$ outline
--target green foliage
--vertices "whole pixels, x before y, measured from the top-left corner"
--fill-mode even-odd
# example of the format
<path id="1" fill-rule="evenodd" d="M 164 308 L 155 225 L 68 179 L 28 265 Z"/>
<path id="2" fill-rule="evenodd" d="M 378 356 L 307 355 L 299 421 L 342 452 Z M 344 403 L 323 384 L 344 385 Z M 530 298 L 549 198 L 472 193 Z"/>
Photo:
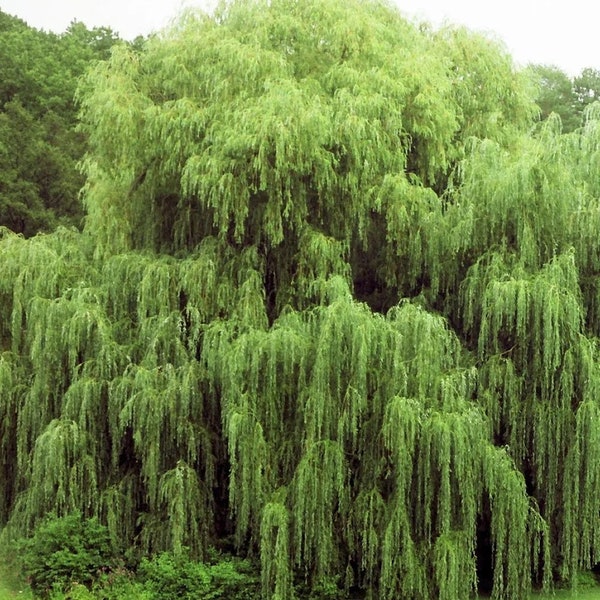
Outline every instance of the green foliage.
<path id="1" fill-rule="evenodd" d="M 74 97 L 78 79 L 92 62 L 108 58 L 111 48 L 118 40 L 115 34 L 108 28 L 87 29 L 82 23 L 72 23 L 66 33 L 60 36 L 35 30 L 16 18 L 0 12 L 0 177 L 0 222 L 14 231 L 30 236 L 40 231 L 50 231 L 59 224 L 81 226 L 83 214 L 78 195 L 84 181 L 76 165 L 86 149 L 85 138 L 77 128 L 77 118 Z"/>
<path id="2" fill-rule="evenodd" d="M 344 600 L 347 596 L 346 592 L 341 587 L 339 581 L 341 577 L 325 577 L 315 582 L 310 589 L 307 597 L 311 600 Z"/>
<path id="3" fill-rule="evenodd" d="M 102 571 L 110 568 L 112 561 L 107 530 L 95 519 L 84 519 L 79 513 L 59 518 L 51 515 L 37 527 L 32 537 L 22 541 L 20 545 L 20 562 L 34 592 L 44 597 L 48 597 L 53 589 L 65 590 L 74 582 L 79 582 L 89 587 Z"/>
<path id="4" fill-rule="evenodd" d="M 553 113 L 559 116 L 564 132 L 570 132 L 581 126 L 581 112 L 578 106 L 578 99 L 574 87 L 574 83 L 565 72 L 554 66 L 534 64 L 528 67 L 526 72 L 531 78 L 534 89 L 536 102 L 540 110 L 540 120 L 545 120 Z"/>
<path id="5" fill-rule="evenodd" d="M 100 575 L 93 585 L 91 589 L 79 583 L 71 583 L 66 590 L 60 590 L 55 587 L 48 598 L 51 600 L 153 600 L 154 596 L 150 590 L 146 589 L 142 583 L 135 581 L 131 574 L 117 572 Z"/>
<path id="6" fill-rule="evenodd" d="M 17 597 L 23 600 L 33 600 L 34 596 L 30 587 L 26 582 L 20 567 L 16 550 L 14 544 L 4 544 L 0 553 L 0 600 L 13 600 Z"/>
<path id="7" fill-rule="evenodd" d="M 579 75 L 571 78 L 565 73 L 555 66 L 534 64 L 528 66 L 525 72 L 532 82 L 535 100 L 540 110 L 540 117 L 543 122 L 553 113 L 560 118 L 563 132 L 569 133 L 582 126 L 587 107 L 600 100 L 600 71 L 593 68 L 584 68 Z"/>
<path id="8" fill-rule="evenodd" d="M 575 94 L 582 111 L 591 104 L 600 100 L 600 72 L 598 69 L 590 68 L 584 68 L 580 74 L 573 79 L 573 86 Z"/>
<path id="9" fill-rule="evenodd" d="M 448 26 L 433 33 L 437 49 L 449 62 L 449 76 L 452 87 L 452 107 L 458 121 L 462 139 L 467 140 L 473 137 L 480 139 L 487 138 L 506 143 L 512 141 L 515 131 L 528 126 L 532 115 L 532 108 L 522 73 L 515 73 L 511 58 L 500 45 L 492 39 L 472 32 L 464 28 Z M 453 151 L 462 150 L 461 145 Z"/>
<path id="10" fill-rule="evenodd" d="M 282 502 L 272 502 L 264 507 L 261 525 L 261 564 L 262 596 L 276 600 L 290 600 L 294 597 L 292 582 L 293 575 L 290 558 L 290 538 L 289 511 Z"/>
<path id="11" fill-rule="evenodd" d="M 249 561 L 235 559 L 220 559 L 213 564 L 194 562 L 184 555 L 176 556 L 170 553 L 163 553 L 151 559 L 143 559 L 139 568 L 139 577 L 151 594 L 152 598 L 168 600 L 202 598 L 207 600 L 226 599 L 259 598 L 258 579 Z"/>
<path id="12" fill-rule="evenodd" d="M 86 199 L 89 230 L 94 232 L 101 252 L 111 253 L 141 247 L 169 250 L 194 247 L 208 232 L 239 243 L 279 247 L 300 237 L 308 225 L 338 240 L 366 242 L 375 200 L 384 175 L 408 172 L 424 183 L 442 187 L 470 137 L 476 134 L 506 141 L 508 124 L 512 132 L 525 124 L 531 108 L 507 57 L 498 47 L 467 32 L 450 30 L 435 37 L 422 33 L 386 4 L 322 0 L 309 2 L 281 1 L 270 3 L 230 2 L 214 16 L 188 14 L 166 37 L 152 39 L 141 56 L 123 47 L 87 75 L 79 93 L 83 122 L 92 144 L 84 167 L 88 176 Z M 481 104 L 467 108 L 467 98 L 481 98 Z M 457 81 L 465 81 L 457 98 L 454 91 Z M 493 90 L 485 100 L 481 90 Z"/>

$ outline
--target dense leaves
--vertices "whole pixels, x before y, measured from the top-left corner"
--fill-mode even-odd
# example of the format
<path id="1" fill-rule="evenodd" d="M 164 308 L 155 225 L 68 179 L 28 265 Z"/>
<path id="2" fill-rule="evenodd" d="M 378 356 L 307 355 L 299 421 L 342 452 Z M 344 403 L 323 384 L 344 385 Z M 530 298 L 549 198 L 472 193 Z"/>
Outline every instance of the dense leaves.
<path id="1" fill-rule="evenodd" d="M 192 600 L 198 598 L 210 600 L 227 600 L 258 599 L 260 595 L 258 583 L 252 566 L 249 561 L 221 558 L 212 564 L 194 562 L 185 555 L 168 553 L 164 552 L 150 560 L 144 558 L 139 569 L 139 578 L 143 583 L 149 597 L 163 600 Z"/>
<path id="2" fill-rule="evenodd" d="M 542 121 L 547 119 L 553 113 L 560 117 L 563 131 L 571 132 L 580 127 L 582 123 L 584 112 L 587 107 L 600 99 L 600 73 L 597 69 L 589 68 L 584 68 L 580 74 L 574 77 L 569 77 L 565 72 L 554 66 L 548 65 L 532 64 L 525 70 L 533 83 L 535 100 L 540 110 L 540 117 Z"/>
<path id="3" fill-rule="evenodd" d="M 289 600 L 302 584 L 324 598 L 351 590 L 384 599 L 467 598 L 479 588 L 498 600 L 524 598 L 531 587 L 575 581 L 577 571 L 599 563 L 598 418 L 600 302 L 599 183 L 600 111 L 590 103 L 579 128 L 564 134 L 556 114 L 536 127 L 527 82 L 496 43 L 460 28 L 420 29 L 380 1 L 277 0 L 225 3 L 213 16 L 190 13 L 139 51 L 121 45 L 85 75 L 77 95 L 90 148 L 84 160 L 86 220 L 84 233 L 62 229 L 27 240 L 5 229 L 0 240 L 0 382 L 0 514 L 6 538 L 28 534 L 48 511 L 96 516 L 105 524 L 113 550 L 159 556 L 146 564 L 149 580 L 191 557 L 205 560 L 216 543 L 260 560 L 263 597 Z M 155 579 L 174 588 L 185 583 L 175 576 Z M 197 566 L 200 584 L 217 576 Z"/>
<path id="4" fill-rule="evenodd" d="M 72 514 L 61 518 L 51 515 L 36 529 L 35 534 L 23 544 L 21 555 L 24 569 L 33 590 L 42 597 L 47 598 L 53 590 L 65 590 L 75 581 L 89 586 L 99 575 L 101 571 L 111 566 L 111 555 L 107 530 L 95 519 L 82 520 L 81 515 Z"/>
<path id="5" fill-rule="evenodd" d="M 73 22 L 65 34 L 60 36 L 35 30 L 18 19 L 0 11 L 0 224 L 29 236 L 41 231 L 50 231 L 59 224 L 80 226 L 83 214 L 78 195 L 84 181 L 76 166 L 85 151 L 85 136 L 77 130 L 77 111 L 74 100 L 78 79 L 92 62 L 109 57 L 110 48 L 118 39 L 110 29 L 100 28 L 89 30 L 81 23 Z"/>
<path id="6" fill-rule="evenodd" d="M 293 247 L 308 225 L 333 238 L 367 244 L 378 194 L 386 175 L 411 175 L 413 181 L 442 187 L 473 134 L 506 142 L 515 128 L 526 122 L 531 107 L 506 56 L 490 42 L 459 30 L 430 35 L 419 32 L 395 11 L 380 4 L 281 1 L 267 9 L 257 4 L 232 3 L 216 18 L 189 16 L 165 38 L 152 40 L 141 56 L 123 49 L 88 75 L 81 102 L 92 148 L 87 161 L 88 187 L 86 197 L 89 227 L 97 238 L 99 251 L 111 252 L 150 247 L 159 250 L 190 249 L 209 233 L 235 244 L 258 245 L 264 248 Z"/>

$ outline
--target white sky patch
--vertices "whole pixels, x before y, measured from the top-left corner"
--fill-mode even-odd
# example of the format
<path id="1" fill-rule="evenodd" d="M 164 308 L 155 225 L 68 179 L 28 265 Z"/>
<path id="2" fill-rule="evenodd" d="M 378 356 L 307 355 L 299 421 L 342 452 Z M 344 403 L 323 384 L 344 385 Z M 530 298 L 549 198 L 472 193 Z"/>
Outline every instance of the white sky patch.
<path id="1" fill-rule="evenodd" d="M 212 3 L 192 0 L 46 0 L 0 0 L 0 9 L 4 12 L 18 16 L 30 25 L 37 28 L 58 33 L 64 32 L 73 20 L 81 21 L 90 28 L 100 26 L 110 27 L 123 38 L 131 40 L 140 35 L 145 35 L 163 28 L 186 6 L 198 6 L 208 9 Z"/>
<path id="2" fill-rule="evenodd" d="M 395 0 L 401 11 L 408 15 L 418 15 L 437 26 L 445 21 L 465 25 L 471 29 L 492 34 L 503 42 L 517 64 L 523 66 L 529 63 L 556 65 L 571 75 L 577 75 L 585 66 L 600 69 L 600 37 L 597 32 L 600 19 L 600 3 L 583 0 L 571 0 L 565 3 L 554 0 L 504 0 L 500 2 L 469 0 Z"/>

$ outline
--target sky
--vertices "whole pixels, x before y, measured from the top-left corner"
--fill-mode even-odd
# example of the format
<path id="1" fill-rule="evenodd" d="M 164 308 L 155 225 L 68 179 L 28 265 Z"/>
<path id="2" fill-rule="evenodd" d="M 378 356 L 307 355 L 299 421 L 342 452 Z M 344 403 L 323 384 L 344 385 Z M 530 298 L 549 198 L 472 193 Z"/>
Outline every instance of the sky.
<path id="1" fill-rule="evenodd" d="M 471 29 L 492 35 L 503 42 L 517 64 L 523 66 L 531 62 L 558 66 L 570 75 L 576 75 L 585 67 L 600 68 L 600 37 L 597 32 L 600 21 L 600 3 L 590 0 L 571 0 L 567 2 L 555 0 L 431 0 L 395 0 L 400 10 L 410 18 L 427 21 L 436 26 L 448 22 L 467 26 Z M 0 10 L 18 16 L 35 28 L 62 33 L 73 20 L 81 21 L 91 28 L 95 26 L 109 26 L 125 39 L 131 39 L 163 28 L 183 7 L 196 6 L 206 9 L 211 7 L 213 0 L 0 0 Z"/>

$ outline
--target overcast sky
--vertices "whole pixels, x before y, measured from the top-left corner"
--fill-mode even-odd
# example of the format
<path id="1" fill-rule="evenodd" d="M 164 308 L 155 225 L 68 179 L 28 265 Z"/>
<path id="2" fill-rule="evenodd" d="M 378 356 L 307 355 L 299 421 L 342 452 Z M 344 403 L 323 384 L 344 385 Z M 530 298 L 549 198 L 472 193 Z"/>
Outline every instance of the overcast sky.
<path id="1" fill-rule="evenodd" d="M 598 32 L 600 20 L 600 3 L 595 0 L 571 0 L 567 2 L 555 0 L 429 0 L 395 0 L 399 7 L 408 16 L 424 19 L 436 25 L 446 21 L 467 26 L 472 29 L 492 33 L 504 42 L 518 64 L 539 63 L 556 65 L 572 75 L 579 73 L 583 67 L 600 68 L 600 36 Z M 185 6 L 211 7 L 211 0 L 0 0 L 0 10 L 18 16 L 34 27 L 61 33 L 72 20 L 83 21 L 88 27 L 109 26 L 127 40 L 162 28 Z"/>

